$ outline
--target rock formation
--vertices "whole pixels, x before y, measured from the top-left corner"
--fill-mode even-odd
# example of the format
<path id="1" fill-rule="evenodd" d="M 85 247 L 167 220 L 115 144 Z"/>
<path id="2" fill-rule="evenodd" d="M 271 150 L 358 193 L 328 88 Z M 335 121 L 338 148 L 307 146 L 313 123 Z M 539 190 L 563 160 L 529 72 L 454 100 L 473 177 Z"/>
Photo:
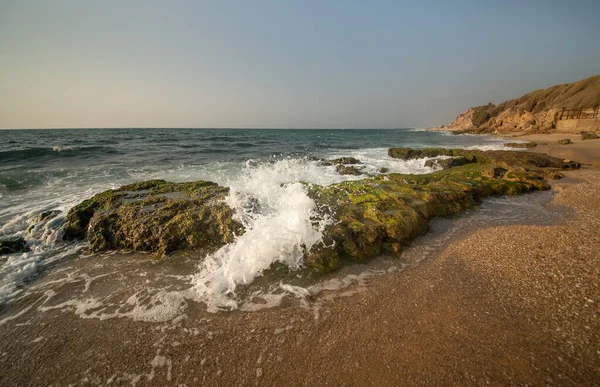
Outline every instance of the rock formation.
<path id="1" fill-rule="evenodd" d="M 519 98 L 503 102 L 497 106 L 491 103 L 486 105 L 469 108 L 458 116 L 451 124 L 443 127 L 444 129 L 477 133 L 506 132 L 520 131 L 531 132 L 547 132 L 554 129 L 563 109 L 590 109 L 600 105 L 600 74 L 570 84 L 556 85 L 546 89 L 533 91 Z"/>
<path id="2" fill-rule="evenodd" d="M 475 151 L 439 148 L 418 150 L 407 148 L 391 148 L 388 153 L 393 157 L 405 159 L 445 156 L 457 157 L 462 165 L 423 175 L 390 174 L 356 181 L 348 181 L 324 187 L 315 185 L 310 186 L 309 195 L 314 198 L 321 210 L 330 214 L 336 222 L 325 231 L 324 243 L 307 253 L 306 261 L 307 265 L 320 271 L 329 271 L 335 269 L 345 260 L 364 261 L 386 253 L 397 253 L 409 241 L 427 231 L 429 218 L 460 212 L 477 204 L 484 198 L 493 195 L 515 195 L 535 190 L 545 190 L 550 188 L 543 178 L 560 178 L 559 169 L 579 168 L 581 164 L 535 153 L 503 151 Z"/>
<path id="3" fill-rule="evenodd" d="M 325 229 L 323 242 L 305 253 L 305 264 L 312 269 L 323 272 L 336 269 L 343 261 L 364 261 L 385 253 L 398 253 L 407 242 L 427 231 L 431 217 L 453 214 L 476 205 L 489 195 L 515 195 L 535 190 L 545 190 L 550 188 L 544 178 L 561 178 L 560 169 L 580 168 L 580 163 L 560 159 L 537 153 L 506 151 L 482 151 L 436 148 L 427 149 L 391 148 L 388 153 L 392 157 L 404 159 L 432 157 L 431 164 L 442 170 L 422 175 L 386 174 L 355 181 L 347 181 L 327 186 L 306 184 L 309 196 L 314 199 L 321 213 L 328 214 L 334 221 Z M 211 251 L 234 240 L 235 236 L 244 232 L 242 225 L 233 219 L 233 210 L 223 202 L 229 189 L 210 182 L 171 183 L 161 180 L 151 180 L 100 193 L 69 210 L 64 231 L 65 240 L 87 237 L 92 251 L 119 249 L 154 252 L 160 257 L 178 250 L 197 250 Z"/>
<path id="4" fill-rule="evenodd" d="M 178 250 L 197 249 L 214 249 L 234 240 L 235 235 L 243 232 L 243 226 L 232 219 L 233 210 L 222 201 L 230 190 L 208 181 L 201 181 L 186 183 L 172 183 L 161 180 L 152 180 L 124 186 L 116 190 L 110 190 L 100 193 L 72 208 L 67 215 L 67 222 L 64 229 L 64 240 L 87 238 L 90 243 L 91 251 L 123 249 L 156 253 L 160 257 Z"/>

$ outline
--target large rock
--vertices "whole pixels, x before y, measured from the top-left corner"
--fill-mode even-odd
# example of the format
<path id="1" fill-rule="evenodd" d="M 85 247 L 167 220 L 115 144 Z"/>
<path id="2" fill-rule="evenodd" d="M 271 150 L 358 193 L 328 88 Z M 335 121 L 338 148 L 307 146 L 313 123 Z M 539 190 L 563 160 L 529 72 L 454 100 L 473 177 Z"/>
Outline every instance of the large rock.
<path id="1" fill-rule="evenodd" d="M 391 157 L 405 160 L 432 157 L 444 156 L 463 157 L 480 164 L 500 164 L 513 165 L 531 168 L 547 168 L 568 169 L 579 168 L 581 164 L 574 161 L 568 161 L 540 153 L 528 152 L 506 151 L 497 150 L 487 151 L 456 149 L 434 148 L 415 149 L 405 148 L 390 148 L 387 153 Z"/>
<path id="2" fill-rule="evenodd" d="M 9 236 L 7 237 L 0 237 L 0 255 L 12 254 L 17 253 L 30 251 L 26 244 L 26 241 L 22 237 L 16 236 Z"/>
<path id="3" fill-rule="evenodd" d="M 596 139 L 600 138 L 599 136 L 592 132 L 582 132 L 581 135 L 581 139 L 583 140 L 587 140 Z"/>
<path id="4" fill-rule="evenodd" d="M 528 142 L 518 143 L 512 142 L 514 143 L 505 143 L 504 145 L 505 147 L 518 148 L 532 148 L 537 146 L 538 144 L 535 142 Z"/>
<path id="5" fill-rule="evenodd" d="M 323 244 L 315 247 L 305 255 L 307 265 L 319 271 L 335 270 L 344 260 L 364 261 L 386 253 L 398 253 L 407 242 L 428 231 L 428 222 L 432 217 L 453 214 L 478 204 L 484 198 L 491 195 L 515 195 L 536 190 L 545 190 L 551 188 L 544 179 L 545 175 L 557 176 L 554 172 L 559 168 L 578 168 L 580 164 L 533 153 L 502 151 L 487 152 L 454 150 L 412 150 L 405 148 L 399 152 L 390 150 L 390 154 L 406 157 L 420 157 L 433 154 L 463 157 L 471 162 L 464 165 L 423 175 L 390 174 L 357 181 L 348 181 L 324 187 L 315 185 L 309 186 L 309 194 L 316 202 L 321 211 L 328 213 L 333 219 L 332 225 L 326 229 Z M 547 174 L 542 171 L 549 168 L 551 172 Z"/>
<path id="6" fill-rule="evenodd" d="M 433 159 L 425 161 L 425 166 L 438 169 L 446 169 L 471 163 L 475 162 L 472 158 L 460 157 L 451 157 L 453 158 L 439 159 Z"/>
<path id="7" fill-rule="evenodd" d="M 67 222 L 64 229 L 64 240 L 87 238 L 92 251 L 100 251 L 114 249 L 125 249 L 152 252 L 162 256 L 178 250 L 193 249 L 215 249 L 233 240 L 235 235 L 243 232 L 243 226 L 232 219 L 233 210 L 222 201 L 230 190 L 215 183 L 204 181 L 185 183 L 172 183 L 161 180 L 153 180 L 124 186 L 116 190 L 109 190 L 96 195 L 71 209 L 67 216 Z"/>

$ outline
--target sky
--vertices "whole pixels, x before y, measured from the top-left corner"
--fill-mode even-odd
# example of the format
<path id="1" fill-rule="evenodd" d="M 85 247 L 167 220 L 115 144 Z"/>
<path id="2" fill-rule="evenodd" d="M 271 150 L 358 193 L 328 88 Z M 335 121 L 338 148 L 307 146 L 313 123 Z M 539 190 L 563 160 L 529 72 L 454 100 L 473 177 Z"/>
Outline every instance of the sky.
<path id="1" fill-rule="evenodd" d="M 493 1 L 481 0 L 431 1 L 268 1 L 254 0 L 176 1 L 0 0 L 0 128 L 158 127 L 263 128 L 390 128 L 435 126 L 448 123 L 468 107 L 515 98 L 532 90 L 575 81 L 600 73 L 600 1 Z"/>

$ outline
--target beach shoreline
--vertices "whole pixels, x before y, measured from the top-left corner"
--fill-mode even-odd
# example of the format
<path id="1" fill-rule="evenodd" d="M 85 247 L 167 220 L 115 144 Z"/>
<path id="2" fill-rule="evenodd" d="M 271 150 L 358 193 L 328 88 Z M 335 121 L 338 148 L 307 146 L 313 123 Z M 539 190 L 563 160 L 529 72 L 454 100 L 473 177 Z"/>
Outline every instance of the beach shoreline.
<path id="1" fill-rule="evenodd" d="M 39 314 L 27 312 L 4 325 L 0 345 L 1 385 L 97 384 L 126 385 L 320 385 L 485 384 L 535 384 L 592 385 L 600 381 L 600 325 L 596 316 L 600 290 L 599 224 L 600 174 L 593 159 L 580 170 L 565 172 L 567 179 L 550 182 L 556 192 L 548 208 L 558 211 L 570 209 L 574 214 L 553 225 L 517 225 L 485 227 L 454 239 L 415 267 L 378 277 L 339 291 L 326 292 L 310 302 L 321 302 L 317 314 L 314 309 L 295 306 L 276 307 L 251 313 L 239 312 L 207 314 L 192 303 L 184 315 L 163 323 L 138 322 L 127 318 L 89 319 L 58 309 Z M 549 145 L 549 154 L 559 155 L 564 146 Z"/>

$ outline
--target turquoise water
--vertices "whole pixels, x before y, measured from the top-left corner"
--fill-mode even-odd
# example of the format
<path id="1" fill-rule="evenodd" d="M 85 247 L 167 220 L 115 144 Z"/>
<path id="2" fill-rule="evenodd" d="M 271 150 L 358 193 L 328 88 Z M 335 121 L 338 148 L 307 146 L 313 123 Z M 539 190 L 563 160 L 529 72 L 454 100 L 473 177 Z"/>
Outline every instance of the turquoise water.
<path id="1" fill-rule="evenodd" d="M 80 129 L 76 130 L 0 130 L 0 235 L 19 235 L 26 239 L 30 252 L 11 255 L 0 261 L 0 303 L 19 294 L 28 279 L 39 274 L 39 269 L 65 258 L 81 255 L 85 250 L 85 242 L 69 243 L 62 241 L 62 229 L 66 214 L 71 207 L 96 193 L 136 181 L 159 178 L 174 181 L 210 180 L 232 188 L 228 202 L 239 214 L 248 231 L 234 243 L 206 259 L 222 271 L 191 273 L 196 284 L 222 282 L 226 285 L 200 291 L 231 292 L 238 277 L 250 282 L 274 262 L 281 262 L 293 269 L 302 266 L 301 257 L 295 256 L 295 244 L 312 243 L 319 240 L 320 230 L 314 227 L 308 217 L 316 217 L 314 204 L 306 195 L 301 185 L 284 185 L 300 181 L 324 185 L 377 174 L 381 167 L 399 173 L 425 173 L 433 171 L 423 165 L 425 160 L 404 161 L 388 158 L 388 147 L 449 147 L 497 149 L 502 147 L 502 141 L 488 136 L 452 135 L 445 133 L 406 129 L 376 130 L 277 130 L 255 129 Z M 363 176 L 339 176 L 333 167 L 320 165 L 315 159 L 353 155 L 362 161 Z M 246 200 L 259 200 L 261 212 L 247 214 Z M 222 265 L 239 267 L 240 272 L 223 274 Z M 53 211 L 54 216 L 39 222 L 40 213 Z"/>

